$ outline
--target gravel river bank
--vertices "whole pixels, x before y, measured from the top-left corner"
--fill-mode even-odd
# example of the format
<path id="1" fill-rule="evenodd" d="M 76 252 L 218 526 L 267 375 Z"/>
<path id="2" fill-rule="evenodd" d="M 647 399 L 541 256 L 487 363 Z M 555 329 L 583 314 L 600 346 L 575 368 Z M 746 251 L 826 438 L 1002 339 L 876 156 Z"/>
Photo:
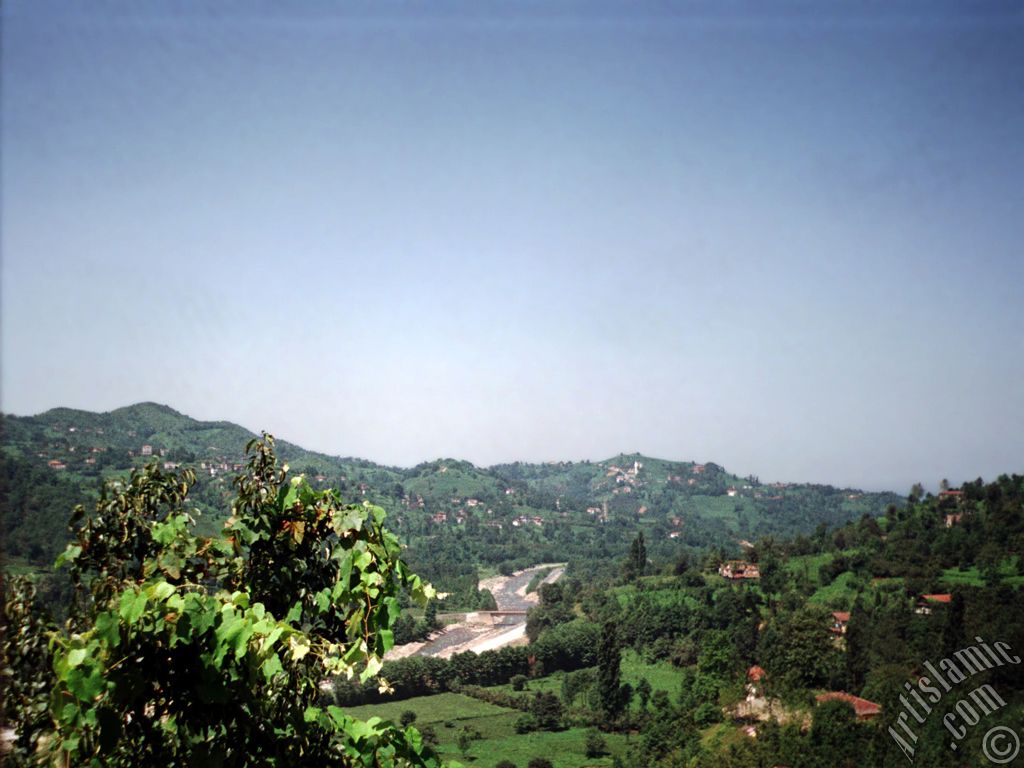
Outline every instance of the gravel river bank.
<path id="1" fill-rule="evenodd" d="M 501 618 L 496 625 L 487 612 L 463 614 L 463 620 L 448 625 L 425 642 L 413 643 L 395 647 L 386 657 L 390 659 L 414 655 L 435 656 L 448 659 L 452 654 L 470 650 L 478 653 L 487 650 L 492 650 L 518 642 L 525 642 L 525 617 Z M 537 591 L 526 594 L 526 588 L 538 570 L 552 569 L 543 582 L 550 583 L 558 580 L 564 571 L 564 563 L 538 565 L 515 573 L 510 576 L 496 576 L 480 582 L 480 589 L 489 589 L 494 596 L 499 611 L 526 611 L 538 603 Z"/>

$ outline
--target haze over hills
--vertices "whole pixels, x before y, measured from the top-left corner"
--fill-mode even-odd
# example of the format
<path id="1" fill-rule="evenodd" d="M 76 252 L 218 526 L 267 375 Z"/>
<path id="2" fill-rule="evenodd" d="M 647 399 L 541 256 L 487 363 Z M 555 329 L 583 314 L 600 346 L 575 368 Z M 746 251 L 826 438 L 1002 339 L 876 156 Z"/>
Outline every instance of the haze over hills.
<path id="1" fill-rule="evenodd" d="M 276 443 L 280 457 L 317 486 L 339 488 L 344 498 L 369 500 L 390 510 L 389 524 L 409 542 L 465 531 L 471 539 L 490 540 L 487 549 L 493 552 L 498 541 L 507 542 L 503 554 L 523 558 L 556 554 L 583 542 L 614 555 L 620 547 L 627 527 L 643 529 L 655 548 L 718 545 L 728 549 L 759 536 L 809 533 L 822 524 L 833 526 L 865 515 L 882 515 L 888 505 L 903 503 L 898 495 L 804 483 L 765 483 L 753 476 L 742 478 L 713 463 L 667 460 L 623 453 L 603 461 L 515 463 L 482 468 L 458 459 L 439 459 L 408 468 L 388 467 L 363 459 L 327 456 L 281 440 Z M 191 466 L 199 476 L 191 497 L 202 512 L 201 528 L 216 530 L 226 514 L 232 492 L 231 479 L 243 468 L 245 444 L 257 435 L 227 421 L 201 422 L 157 403 L 139 403 L 103 414 L 59 407 L 33 417 L 5 416 L 3 450 L 5 492 L 4 529 L 10 555 L 45 563 L 62 539 L 64 522 L 70 505 L 95 493 L 98 481 L 157 459 L 168 470 Z M 31 476 L 36 490 L 29 494 L 16 491 Z"/>

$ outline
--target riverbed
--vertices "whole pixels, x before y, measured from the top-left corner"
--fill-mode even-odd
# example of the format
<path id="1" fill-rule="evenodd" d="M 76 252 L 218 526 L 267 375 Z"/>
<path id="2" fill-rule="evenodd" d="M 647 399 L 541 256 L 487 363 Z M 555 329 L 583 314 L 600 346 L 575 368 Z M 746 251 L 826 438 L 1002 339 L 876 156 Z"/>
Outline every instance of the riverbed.
<path id="1" fill-rule="evenodd" d="M 396 647 L 387 655 L 388 659 L 417 655 L 447 658 L 456 653 L 471 651 L 478 653 L 526 641 L 526 627 L 525 616 L 520 620 L 504 621 L 498 625 L 487 623 L 485 614 L 463 613 L 460 620 L 448 625 L 425 642 L 412 643 Z M 564 563 L 538 565 L 515 573 L 509 576 L 495 576 L 480 582 L 480 589 L 488 589 L 494 595 L 498 611 L 527 611 L 539 602 L 537 591 L 527 594 L 526 589 L 538 570 L 551 569 L 543 583 L 552 583 L 558 580 L 564 571 Z"/>

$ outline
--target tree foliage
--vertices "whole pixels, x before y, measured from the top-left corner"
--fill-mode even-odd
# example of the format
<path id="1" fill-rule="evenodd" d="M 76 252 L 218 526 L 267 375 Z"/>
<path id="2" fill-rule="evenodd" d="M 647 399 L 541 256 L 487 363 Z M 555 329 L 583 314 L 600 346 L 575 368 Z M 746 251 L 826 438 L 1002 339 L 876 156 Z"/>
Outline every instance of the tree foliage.
<path id="1" fill-rule="evenodd" d="M 621 654 L 615 622 L 607 622 L 604 626 L 598 653 L 597 688 L 601 712 L 607 724 L 617 720 L 628 704 L 630 691 L 627 686 L 621 683 L 620 674 Z"/>
<path id="2" fill-rule="evenodd" d="M 270 435 L 247 445 L 248 469 L 236 480 L 237 498 L 223 535 L 205 539 L 192 534 L 187 504 L 192 472 L 164 473 L 153 465 L 134 471 L 126 483 L 108 483 L 90 514 L 79 506 L 73 517 L 74 540 L 58 561 L 67 566 L 81 590 L 66 629 L 49 632 L 51 687 L 45 727 L 32 744 L 19 744 L 21 755 L 72 765 L 216 766 L 437 764 L 414 728 L 402 729 L 374 718 L 365 723 L 348 717 L 339 707 L 320 707 L 320 681 L 335 675 L 367 681 L 379 673 L 382 655 L 393 645 L 392 625 L 399 614 L 398 593 L 404 589 L 422 603 L 434 591 L 405 567 L 397 540 L 383 528 L 384 510 L 365 504 L 343 504 L 333 491 L 316 491 L 301 477 L 287 479 L 287 466 L 278 467 Z M 5 662 L 40 635 L 17 599 L 5 609 L 8 622 L 18 622 L 5 643 Z"/>
<path id="3" fill-rule="evenodd" d="M 641 530 L 636 536 L 631 543 L 628 555 L 623 565 L 623 576 L 625 581 L 630 582 L 635 580 L 644 575 L 647 564 L 647 551 L 643 533 Z"/>

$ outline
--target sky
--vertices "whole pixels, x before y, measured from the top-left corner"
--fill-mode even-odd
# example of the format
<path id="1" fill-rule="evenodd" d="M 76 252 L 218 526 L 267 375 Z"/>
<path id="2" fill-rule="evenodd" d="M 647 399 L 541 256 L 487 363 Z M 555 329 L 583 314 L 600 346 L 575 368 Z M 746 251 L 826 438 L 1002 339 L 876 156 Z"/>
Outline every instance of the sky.
<path id="1" fill-rule="evenodd" d="M 740 475 L 900 491 L 1024 470 L 1024 14 L 1020 3 L 545 2 L 317 3 L 89 3 L 12 0 L 2 4 L 0 153 L 0 408 L 27 415 L 58 406 L 104 411 L 140 401 L 163 402 L 195 418 L 233 421 L 319 451 L 406 466 L 443 456 L 478 463 L 594 459 L 635 451 L 667 459 L 713 461 Z"/>

